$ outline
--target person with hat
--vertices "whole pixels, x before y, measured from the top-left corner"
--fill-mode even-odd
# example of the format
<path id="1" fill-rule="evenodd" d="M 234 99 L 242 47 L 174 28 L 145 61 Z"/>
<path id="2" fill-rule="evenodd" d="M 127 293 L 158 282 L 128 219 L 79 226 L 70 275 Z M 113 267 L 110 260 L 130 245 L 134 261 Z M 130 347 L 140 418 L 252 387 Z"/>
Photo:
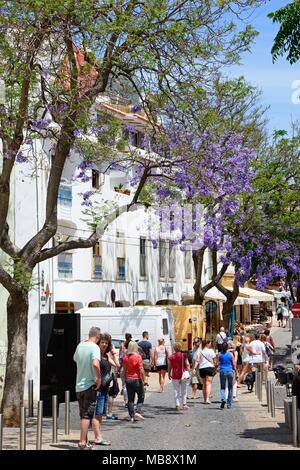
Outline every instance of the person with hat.
<path id="1" fill-rule="evenodd" d="M 144 419 L 142 412 L 142 408 L 143 406 L 145 393 L 144 392 L 145 374 L 143 366 L 142 358 L 138 352 L 138 344 L 134 341 L 130 341 L 128 345 L 127 355 L 123 359 L 123 363 L 125 379 L 126 388 L 128 396 L 128 412 L 132 423 L 137 419 Z M 136 410 L 134 404 L 135 400 L 135 394 L 137 394 L 138 400 L 137 399 Z"/>

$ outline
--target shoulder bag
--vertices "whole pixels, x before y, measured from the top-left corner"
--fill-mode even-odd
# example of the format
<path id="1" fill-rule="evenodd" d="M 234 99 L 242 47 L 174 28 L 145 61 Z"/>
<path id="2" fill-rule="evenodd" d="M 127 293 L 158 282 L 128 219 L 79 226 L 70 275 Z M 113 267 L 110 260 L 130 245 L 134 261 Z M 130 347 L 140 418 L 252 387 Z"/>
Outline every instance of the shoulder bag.
<path id="1" fill-rule="evenodd" d="M 186 381 L 190 380 L 190 374 L 188 370 L 184 370 L 184 357 L 185 357 L 183 353 L 181 353 L 182 355 L 182 372 L 181 381 Z"/>

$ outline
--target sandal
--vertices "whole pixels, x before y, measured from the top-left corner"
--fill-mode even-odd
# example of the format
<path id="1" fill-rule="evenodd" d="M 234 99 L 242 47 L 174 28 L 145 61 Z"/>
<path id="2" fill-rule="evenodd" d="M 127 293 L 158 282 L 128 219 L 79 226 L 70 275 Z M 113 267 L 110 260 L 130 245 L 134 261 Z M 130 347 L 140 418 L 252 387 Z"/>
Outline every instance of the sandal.
<path id="1" fill-rule="evenodd" d="M 107 446 L 111 445 L 111 442 L 103 438 L 98 442 L 95 441 L 94 444 L 97 445 L 102 445 Z"/>

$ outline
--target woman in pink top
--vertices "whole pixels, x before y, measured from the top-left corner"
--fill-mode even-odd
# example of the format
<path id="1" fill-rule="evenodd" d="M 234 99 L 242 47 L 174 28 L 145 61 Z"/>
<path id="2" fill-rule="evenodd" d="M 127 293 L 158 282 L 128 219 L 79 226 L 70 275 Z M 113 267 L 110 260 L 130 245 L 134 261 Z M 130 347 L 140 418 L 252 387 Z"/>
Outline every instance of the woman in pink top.
<path id="1" fill-rule="evenodd" d="M 168 373 L 169 379 L 172 379 L 173 389 L 174 387 L 174 396 L 176 408 L 177 412 L 182 409 L 189 409 L 186 403 L 187 399 L 187 380 L 181 380 L 182 375 L 184 371 L 188 370 L 189 372 L 190 366 L 186 354 L 181 352 L 181 345 L 178 343 L 174 343 L 174 353 L 168 357 Z"/>

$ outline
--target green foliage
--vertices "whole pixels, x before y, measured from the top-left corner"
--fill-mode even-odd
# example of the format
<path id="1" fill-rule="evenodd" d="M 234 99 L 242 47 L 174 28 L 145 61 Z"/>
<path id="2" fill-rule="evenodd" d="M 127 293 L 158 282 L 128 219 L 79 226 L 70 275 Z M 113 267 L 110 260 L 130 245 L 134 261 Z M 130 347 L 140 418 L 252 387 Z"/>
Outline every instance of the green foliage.
<path id="1" fill-rule="evenodd" d="M 32 275 L 32 271 L 27 267 L 24 261 L 21 258 L 16 257 L 10 258 L 3 262 L 3 266 L 6 270 L 14 279 L 16 281 L 21 285 L 24 290 L 28 292 L 32 289 L 39 284 L 37 279 Z"/>
<path id="2" fill-rule="evenodd" d="M 300 43 L 299 39 L 300 33 L 300 0 L 294 0 L 293 2 L 268 15 L 274 23 L 280 23 L 280 28 L 275 38 L 273 46 L 271 51 L 274 63 L 277 60 L 279 56 L 286 56 L 286 59 L 292 64 L 298 61 L 300 57 Z"/>

